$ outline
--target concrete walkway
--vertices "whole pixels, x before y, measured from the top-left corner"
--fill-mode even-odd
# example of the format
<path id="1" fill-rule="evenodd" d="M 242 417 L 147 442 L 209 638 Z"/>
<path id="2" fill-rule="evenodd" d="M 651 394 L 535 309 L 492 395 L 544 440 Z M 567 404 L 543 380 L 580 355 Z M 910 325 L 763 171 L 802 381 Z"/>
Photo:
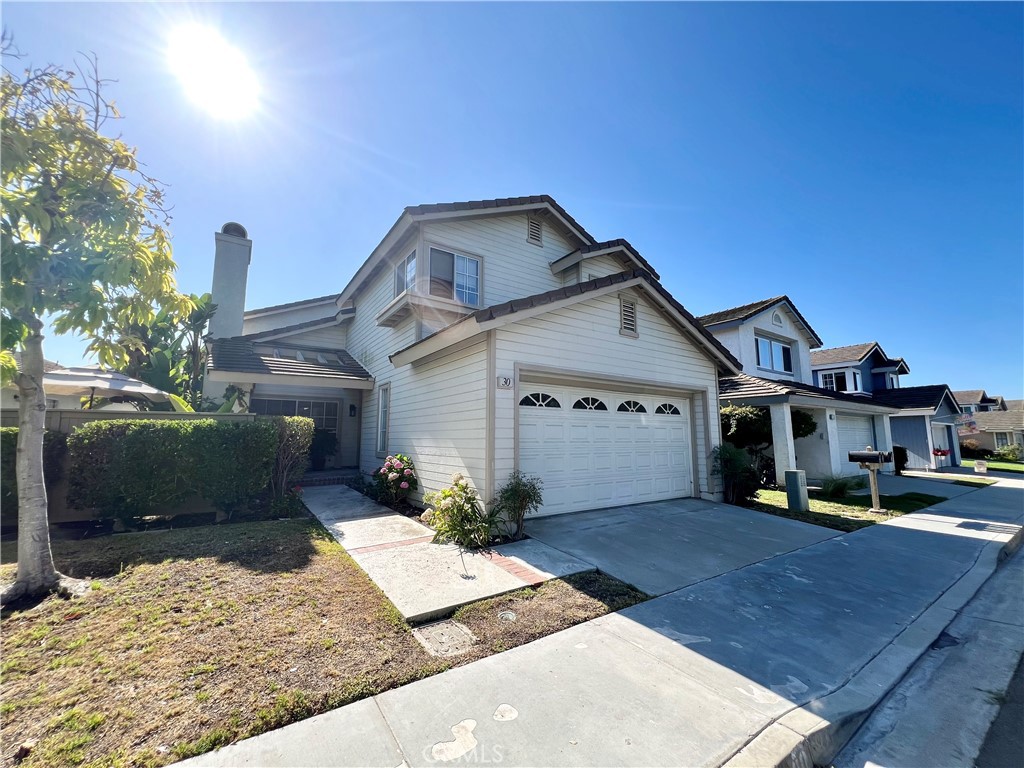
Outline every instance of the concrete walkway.
<path id="1" fill-rule="evenodd" d="M 264 765 L 368 765 L 386 767 L 464 763 L 515 765 L 755 766 L 827 764 L 871 710 L 933 642 L 993 572 L 1008 543 L 1018 538 L 1024 510 L 1023 488 L 999 485 L 953 499 L 920 513 L 823 541 L 707 579 L 630 608 L 318 717 L 231 746 L 189 762 L 189 766 Z"/>
<path id="2" fill-rule="evenodd" d="M 431 543 L 434 531 L 416 520 L 394 512 L 346 486 L 325 486 L 304 489 L 303 500 L 306 506 L 382 590 L 407 621 L 417 623 L 448 614 L 460 606 L 571 574 L 595 569 L 592 565 L 537 541 L 527 540 L 499 546 L 485 552 L 465 550 L 457 546 Z"/>

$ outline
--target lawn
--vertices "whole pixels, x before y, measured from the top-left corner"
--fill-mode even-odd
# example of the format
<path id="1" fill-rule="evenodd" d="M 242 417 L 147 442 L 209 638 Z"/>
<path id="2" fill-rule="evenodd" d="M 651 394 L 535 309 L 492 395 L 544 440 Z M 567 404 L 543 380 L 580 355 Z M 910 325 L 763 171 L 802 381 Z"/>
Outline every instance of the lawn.
<path id="1" fill-rule="evenodd" d="M 994 484 L 998 481 L 997 480 L 983 476 L 957 476 L 957 479 L 952 482 L 956 485 L 982 487 Z"/>
<path id="2" fill-rule="evenodd" d="M 941 502 L 944 498 L 925 494 L 909 493 L 896 496 L 881 496 L 880 500 L 883 508 L 892 514 L 871 513 L 871 496 L 853 496 L 842 499 L 830 499 L 816 493 L 810 492 L 810 511 L 806 513 L 789 511 L 787 503 L 787 494 L 783 491 L 762 490 L 758 491 L 754 508 L 767 513 L 842 531 L 849 532 L 891 519 L 895 516 L 914 512 Z"/>
<path id="3" fill-rule="evenodd" d="M 526 642 L 642 600 L 644 595 L 606 576 L 588 573 L 464 608 L 459 615 L 480 640 L 467 655 L 441 661 L 422 649 L 392 605 L 323 528 L 309 520 L 288 520 L 133 534 L 53 544 L 58 567 L 71 575 L 93 579 L 94 590 L 77 601 L 50 597 L 34 607 L 4 612 L 0 627 L 3 638 L 0 739 L 7 759 L 23 742 L 37 741 L 22 766 L 156 766 L 176 761 Z M 510 609 L 518 615 L 515 623 L 498 620 L 497 612 Z M 0 581 L 13 579 L 14 565 L 0 565 Z M 14 543 L 3 544 L 3 563 L 14 557 Z"/>
<path id="4" fill-rule="evenodd" d="M 987 462 L 989 471 L 995 471 L 1024 474 L 1024 462 L 1017 462 L 993 460 L 988 460 Z M 974 467 L 975 461 L 970 459 L 963 459 L 961 462 L 962 466 L 972 468 Z"/>

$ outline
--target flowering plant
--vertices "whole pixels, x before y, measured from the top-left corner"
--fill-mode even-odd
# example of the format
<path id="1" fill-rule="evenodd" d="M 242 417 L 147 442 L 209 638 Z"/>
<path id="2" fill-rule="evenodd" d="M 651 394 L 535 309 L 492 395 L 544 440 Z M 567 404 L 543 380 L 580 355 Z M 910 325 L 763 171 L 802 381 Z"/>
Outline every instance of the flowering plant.
<path id="1" fill-rule="evenodd" d="M 409 457 L 402 454 L 396 454 L 387 457 L 383 466 L 376 470 L 373 475 L 378 500 L 386 504 L 392 504 L 407 497 L 410 493 L 418 488 L 418 481 L 413 463 Z"/>
<path id="2" fill-rule="evenodd" d="M 435 493 L 425 494 L 424 501 L 433 508 L 428 510 L 429 518 L 436 531 L 434 542 L 450 542 L 471 548 L 479 548 L 487 546 L 492 539 L 497 521 L 496 516 L 482 511 L 477 493 L 461 473 L 455 473 L 452 477 L 452 485 Z"/>
<path id="3" fill-rule="evenodd" d="M 937 448 L 932 451 L 934 456 L 939 457 L 948 457 L 951 453 L 950 449 L 945 449 Z"/>

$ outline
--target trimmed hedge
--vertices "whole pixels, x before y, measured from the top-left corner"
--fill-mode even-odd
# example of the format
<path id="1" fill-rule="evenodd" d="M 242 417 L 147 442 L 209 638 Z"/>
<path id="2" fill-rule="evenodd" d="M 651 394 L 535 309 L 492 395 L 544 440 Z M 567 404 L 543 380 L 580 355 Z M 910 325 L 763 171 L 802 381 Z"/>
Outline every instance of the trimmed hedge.
<path id="1" fill-rule="evenodd" d="M 18 427 L 2 427 L 0 431 L 0 503 L 5 525 L 16 523 L 18 508 L 18 496 L 16 470 L 16 455 L 18 432 Z M 47 430 L 44 434 L 43 451 L 44 479 L 48 491 L 63 478 L 64 464 L 67 453 L 67 439 L 64 433 Z"/>
<path id="2" fill-rule="evenodd" d="M 270 488 L 280 443 L 305 443 L 305 434 L 311 435 L 312 420 L 300 417 L 275 420 L 224 422 L 211 419 L 189 420 L 115 420 L 90 422 L 76 429 L 69 438 L 70 466 L 69 504 L 76 507 L 97 509 L 103 517 L 136 517 L 177 506 L 196 494 L 229 515 L 245 507 Z"/>

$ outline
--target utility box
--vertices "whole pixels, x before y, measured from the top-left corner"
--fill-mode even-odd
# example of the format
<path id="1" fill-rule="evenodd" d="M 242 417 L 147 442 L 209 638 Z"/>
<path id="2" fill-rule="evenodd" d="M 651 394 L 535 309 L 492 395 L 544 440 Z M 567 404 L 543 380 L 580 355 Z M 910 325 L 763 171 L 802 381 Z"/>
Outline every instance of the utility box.
<path id="1" fill-rule="evenodd" d="M 978 474 L 987 474 L 988 470 L 988 466 L 987 461 L 983 460 L 976 460 L 974 464 L 974 472 Z"/>
<path id="2" fill-rule="evenodd" d="M 801 470 L 786 470 L 785 475 L 788 509 L 792 512 L 809 512 L 809 501 L 807 488 L 806 475 L 805 471 Z"/>

